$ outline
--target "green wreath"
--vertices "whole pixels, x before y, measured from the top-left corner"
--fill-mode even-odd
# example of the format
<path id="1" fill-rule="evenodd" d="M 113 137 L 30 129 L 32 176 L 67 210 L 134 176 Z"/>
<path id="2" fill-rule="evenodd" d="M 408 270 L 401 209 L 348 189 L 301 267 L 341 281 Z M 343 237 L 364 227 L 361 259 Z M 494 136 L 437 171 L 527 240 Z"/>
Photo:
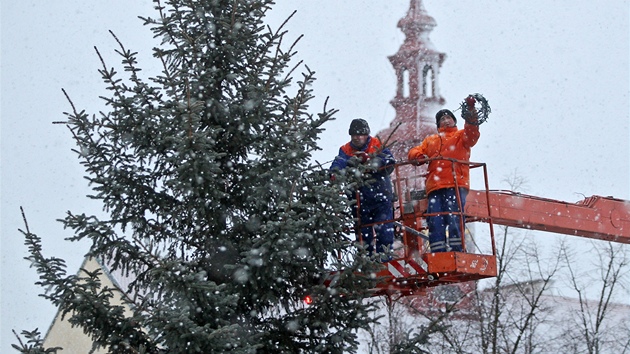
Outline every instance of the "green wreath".
<path id="1" fill-rule="evenodd" d="M 491 110 L 487 100 L 479 93 L 469 95 L 474 97 L 476 101 L 480 104 L 480 108 L 477 109 L 477 119 L 473 120 L 472 112 L 469 108 L 465 100 L 460 104 L 461 113 L 461 117 L 469 124 L 476 125 L 480 125 L 486 121 Z"/>

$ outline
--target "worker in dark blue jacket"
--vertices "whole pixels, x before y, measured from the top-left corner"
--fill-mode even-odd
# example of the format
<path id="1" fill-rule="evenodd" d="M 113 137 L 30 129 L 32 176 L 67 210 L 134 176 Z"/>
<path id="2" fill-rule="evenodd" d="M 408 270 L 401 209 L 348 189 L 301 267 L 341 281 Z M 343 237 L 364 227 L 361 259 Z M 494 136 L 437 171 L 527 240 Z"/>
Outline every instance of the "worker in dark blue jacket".
<path id="1" fill-rule="evenodd" d="M 348 167 L 356 167 L 360 164 L 365 164 L 367 172 L 364 176 L 364 183 L 358 190 L 360 211 L 354 203 L 352 209 L 354 215 L 358 218 L 358 223 L 361 227 L 361 233 L 362 241 L 371 256 L 374 252 L 374 234 L 376 234 L 376 253 L 386 253 L 391 251 L 394 238 L 394 228 L 392 222 L 382 223 L 393 219 L 393 211 L 392 204 L 393 198 L 392 185 L 390 175 L 394 168 L 395 160 L 389 149 L 383 145 L 377 137 L 370 136 L 370 129 L 368 123 L 363 119 L 355 119 L 350 124 L 349 133 L 351 141 L 341 147 L 330 168 L 331 172 L 331 178 L 335 179 L 335 174 L 342 173 Z M 352 200 L 356 199 L 357 191 L 348 196 Z M 387 256 L 382 256 L 380 260 L 388 260 Z"/>

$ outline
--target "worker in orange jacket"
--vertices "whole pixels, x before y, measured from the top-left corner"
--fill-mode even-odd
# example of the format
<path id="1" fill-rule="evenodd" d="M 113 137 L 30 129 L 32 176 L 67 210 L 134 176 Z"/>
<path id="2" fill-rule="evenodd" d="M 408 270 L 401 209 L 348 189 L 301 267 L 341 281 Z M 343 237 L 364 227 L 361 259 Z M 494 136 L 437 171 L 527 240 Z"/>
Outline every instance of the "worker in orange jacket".
<path id="1" fill-rule="evenodd" d="M 469 166 L 461 163 L 454 163 L 448 160 L 438 159 L 429 161 L 427 178 L 425 184 L 428 200 L 427 213 L 453 212 L 445 214 L 426 217 L 429 230 L 429 239 L 431 252 L 443 252 L 452 251 L 463 252 L 462 239 L 462 233 L 459 214 L 451 214 L 460 212 L 456 188 L 458 187 L 462 210 L 464 207 L 469 188 Z M 436 113 L 436 122 L 439 133 L 426 137 L 421 144 L 410 149 L 408 156 L 409 161 L 416 161 L 431 158 L 445 157 L 469 162 L 471 149 L 477 142 L 480 136 L 479 126 L 465 122 L 464 129 L 458 130 L 457 125 L 457 120 L 452 112 L 447 109 L 443 109 Z M 475 100 L 474 96 L 467 96 L 466 104 L 471 112 L 472 122 L 478 118 L 475 108 Z M 427 161 L 418 161 L 422 163 Z"/>

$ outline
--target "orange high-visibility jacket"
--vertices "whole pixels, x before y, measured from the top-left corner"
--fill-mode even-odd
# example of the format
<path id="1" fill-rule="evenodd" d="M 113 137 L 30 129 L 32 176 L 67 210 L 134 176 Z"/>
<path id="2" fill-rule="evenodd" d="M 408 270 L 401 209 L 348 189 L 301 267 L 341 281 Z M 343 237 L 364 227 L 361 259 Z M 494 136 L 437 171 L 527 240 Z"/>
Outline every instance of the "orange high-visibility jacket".
<path id="1" fill-rule="evenodd" d="M 437 134 L 426 137 L 421 144 L 415 147 L 411 148 L 408 154 L 408 161 L 425 158 L 444 157 L 452 158 L 460 160 L 469 161 L 471 149 L 477 142 L 480 136 L 479 126 L 466 123 L 463 130 L 458 130 L 457 127 L 444 127 L 439 129 Z M 426 192 L 428 194 L 435 190 L 455 187 L 455 183 L 453 173 L 453 165 L 451 161 L 443 160 L 434 160 L 429 163 L 426 184 Z M 469 189 L 469 165 L 455 164 L 455 175 L 457 179 L 457 186 Z"/>

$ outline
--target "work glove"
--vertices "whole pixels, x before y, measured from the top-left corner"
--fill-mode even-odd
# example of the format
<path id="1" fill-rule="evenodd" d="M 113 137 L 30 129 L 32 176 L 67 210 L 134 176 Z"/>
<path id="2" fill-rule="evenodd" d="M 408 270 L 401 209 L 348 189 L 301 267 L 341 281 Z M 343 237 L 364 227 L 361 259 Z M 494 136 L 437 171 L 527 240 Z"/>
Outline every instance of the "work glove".
<path id="1" fill-rule="evenodd" d="M 428 159 L 428 156 L 426 155 L 422 155 L 416 159 L 411 161 L 413 165 L 418 166 L 419 166 L 423 165 L 427 163 L 426 159 Z"/>
<path id="2" fill-rule="evenodd" d="M 363 151 L 357 151 L 359 152 L 355 152 L 354 155 L 361 163 L 363 163 L 367 162 L 370 158 L 369 154 Z"/>
<path id="3" fill-rule="evenodd" d="M 476 101 L 474 96 L 470 95 L 465 99 L 466 105 L 467 105 L 469 109 L 473 109 L 475 106 Z"/>

